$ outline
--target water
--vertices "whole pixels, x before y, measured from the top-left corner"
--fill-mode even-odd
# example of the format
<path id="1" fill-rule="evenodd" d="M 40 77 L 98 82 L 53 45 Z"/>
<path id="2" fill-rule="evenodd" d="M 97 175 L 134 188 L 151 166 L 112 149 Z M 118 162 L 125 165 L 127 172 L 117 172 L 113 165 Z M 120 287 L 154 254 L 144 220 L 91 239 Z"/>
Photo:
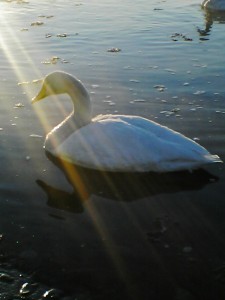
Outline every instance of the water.
<path id="1" fill-rule="evenodd" d="M 160 176 L 146 177 L 112 177 L 110 187 L 95 173 L 81 173 L 86 201 L 81 203 L 60 169 L 47 158 L 42 148 L 46 132 L 61 121 L 70 110 L 71 105 L 67 98 L 62 96 L 59 100 L 48 100 L 32 106 L 31 99 L 39 89 L 40 82 L 32 82 L 55 70 L 62 70 L 72 73 L 81 79 L 91 94 L 93 106 L 93 114 L 106 113 L 137 114 L 157 121 L 195 139 L 213 153 L 218 154 L 224 161 L 224 121 L 225 115 L 224 92 L 224 17 L 207 15 L 196 1 L 152 1 L 140 0 L 133 3 L 129 1 L 65 1 L 0 1 L 0 61 L 1 67 L 0 90 L 1 103 L 0 108 L 0 161 L 0 201 L 1 212 L 0 233 L 4 237 L 1 243 L 3 254 L 8 253 L 17 268 L 37 273 L 39 280 L 91 299 L 100 297 L 113 298 L 118 297 L 151 299 L 183 299 L 184 294 L 206 299 L 215 299 L 215 294 L 224 295 L 220 282 L 213 272 L 224 263 L 224 169 L 223 164 L 204 168 L 212 177 L 203 173 L 187 174 L 166 178 Z M 111 52 L 112 48 L 120 48 L 120 52 Z"/>

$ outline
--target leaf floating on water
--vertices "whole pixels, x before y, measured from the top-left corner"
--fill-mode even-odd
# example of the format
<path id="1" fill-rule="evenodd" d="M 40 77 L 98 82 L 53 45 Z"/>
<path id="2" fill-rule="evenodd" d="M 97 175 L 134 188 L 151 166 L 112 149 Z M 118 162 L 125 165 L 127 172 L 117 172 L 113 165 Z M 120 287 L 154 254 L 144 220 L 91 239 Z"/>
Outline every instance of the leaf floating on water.
<path id="1" fill-rule="evenodd" d="M 171 112 L 175 113 L 181 110 L 179 109 L 181 108 L 174 107 L 176 108 L 171 109 Z"/>
<path id="2" fill-rule="evenodd" d="M 38 21 L 34 22 L 33 23 L 32 21 L 31 26 L 40 26 L 44 24 L 44 22 Z"/>
<path id="3" fill-rule="evenodd" d="M 18 86 L 21 85 L 25 85 L 31 83 L 28 81 L 23 81 L 25 82 L 20 82 L 19 81 Z"/>
<path id="4" fill-rule="evenodd" d="M 135 79 L 130 79 L 129 82 L 138 83 L 140 83 L 140 81 Z"/>
<path id="5" fill-rule="evenodd" d="M 63 34 L 58 34 L 55 36 L 60 37 L 67 37 L 69 35 L 66 33 L 61 33 Z"/>
<path id="6" fill-rule="evenodd" d="M 193 39 L 188 37 L 185 35 L 181 33 L 175 33 L 171 35 L 172 40 L 175 41 L 181 40 L 188 41 L 193 41 Z"/>
<path id="7" fill-rule="evenodd" d="M 147 101 L 144 99 L 136 99 L 132 101 L 134 102 L 143 103 Z"/>
<path id="8" fill-rule="evenodd" d="M 42 138 L 42 136 L 37 134 L 30 134 L 30 137 L 35 138 Z"/>
<path id="9" fill-rule="evenodd" d="M 61 63 L 68 63 L 70 62 L 64 59 L 62 59 L 56 56 L 55 56 L 53 57 L 48 60 L 47 60 L 40 62 L 43 64 L 47 64 L 45 65 L 50 64 L 55 64 L 59 61 L 61 61 Z"/>
<path id="10" fill-rule="evenodd" d="M 55 64 L 61 59 L 59 57 L 55 56 L 52 57 L 48 60 L 41 62 L 44 64 Z"/>
<path id="11" fill-rule="evenodd" d="M 158 90 L 160 92 L 165 92 L 163 91 L 167 88 L 163 85 L 155 85 L 154 88 Z"/>
<path id="12" fill-rule="evenodd" d="M 31 84 L 36 83 L 38 83 L 42 81 L 42 79 L 35 79 L 31 81 L 18 82 L 18 86 L 23 85 Z"/>
<path id="13" fill-rule="evenodd" d="M 51 289 L 47 291 L 42 295 L 43 300 L 44 299 L 60 299 L 60 297 L 62 293 L 60 290 L 55 289 Z"/>
<path id="14" fill-rule="evenodd" d="M 55 16 L 52 15 L 47 16 L 43 15 L 40 15 L 37 17 L 42 18 L 51 18 Z"/>
<path id="15" fill-rule="evenodd" d="M 18 104 L 15 104 L 14 108 L 23 108 L 24 106 L 24 104 L 20 103 L 16 103 Z"/>
<path id="16" fill-rule="evenodd" d="M 38 83 L 42 81 L 42 79 L 36 79 L 32 80 L 32 83 Z"/>
<path id="17" fill-rule="evenodd" d="M 119 48 L 113 48 L 115 47 L 108 49 L 107 52 L 117 53 L 123 51 Z"/>
<path id="18" fill-rule="evenodd" d="M 200 141 L 200 138 L 196 137 L 194 137 L 193 140 L 196 141 Z"/>
<path id="19" fill-rule="evenodd" d="M 30 294 L 28 293 L 32 293 L 31 292 L 29 288 L 29 283 L 24 283 L 21 288 L 20 291 L 20 295 L 24 296 Z"/>
<path id="20" fill-rule="evenodd" d="M 176 75 L 176 71 L 173 69 L 166 68 L 168 69 L 163 69 L 166 71 L 174 75 L 175 73 Z"/>
<path id="21" fill-rule="evenodd" d="M 99 87 L 99 85 L 97 84 L 92 84 L 91 87 L 95 89 Z"/>
<path id="22" fill-rule="evenodd" d="M 168 117 L 169 116 L 176 115 L 177 116 L 181 116 L 176 113 L 180 111 L 180 108 L 174 107 L 176 108 L 171 109 L 170 111 L 166 111 L 165 109 L 165 111 L 161 111 L 160 114 L 163 114 Z"/>
<path id="23" fill-rule="evenodd" d="M 163 114 L 168 117 L 169 116 L 173 115 L 174 113 L 170 111 L 160 111 L 160 114 Z"/>
<path id="24" fill-rule="evenodd" d="M 205 91 L 201 90 L 199 90 L 193 93 L 195 95 L 201 95 L 205 93 Z"/>

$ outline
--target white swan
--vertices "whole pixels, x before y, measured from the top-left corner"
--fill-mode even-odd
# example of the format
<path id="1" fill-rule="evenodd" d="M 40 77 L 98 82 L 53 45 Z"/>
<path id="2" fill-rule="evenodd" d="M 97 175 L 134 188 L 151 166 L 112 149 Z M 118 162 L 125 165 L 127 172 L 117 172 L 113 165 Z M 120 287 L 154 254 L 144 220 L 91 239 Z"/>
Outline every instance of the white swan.
<path id="1" fill-rule="evenodd" d="M 202 5 L 203 8 L 216 11 L 225 11 L 225 0 L 203 0 Z"/>
<path id="2" fill-rule="evenodd" d="M 85 167 L 93 169 L 111 171 L 138 172 L 145 172 L 149 171 L 162 172 L 174 171 L 187 169 L 189 170 L 197 168 L 205 164 L 217 162 L 221 162 L 220 158 L 216 155 L 212 155 L 204 148 L 190 139 L 168 128 L 147 119 L 138 116 L 122 115 L 100 115 L 91 120 L 91 104 L 88 92 L 80 81 L 69 74 L 62 72 L 53 72 L 45 77 L 42 87 L 39 93 L 32 99 L 32 103 L 36 102 L 50 95 L 66 93 L 70 96 L 74 106 L 74 110 L 66 119 L 47 134 L 44 147 L 49 152 L 53 155 L 66 161 Z"/>

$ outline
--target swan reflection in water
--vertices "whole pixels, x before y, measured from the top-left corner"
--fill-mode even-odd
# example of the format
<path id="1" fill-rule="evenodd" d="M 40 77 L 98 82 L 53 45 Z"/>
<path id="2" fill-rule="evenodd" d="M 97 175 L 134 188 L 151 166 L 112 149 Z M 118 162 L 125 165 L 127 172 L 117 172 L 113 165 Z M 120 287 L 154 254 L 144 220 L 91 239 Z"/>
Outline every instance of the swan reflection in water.
<path id="1" fill-rule="evenodd" d="M 209 36 L 214 22 L 221 24 L 225 24 L 225 10 L 222 11 L 210 10 L 206 8 L 203 8 L 204 12 L 205 22 L 205 28 L 203 29 L 197 28 L 197 30 L 200 36 L 200 40 L 204 40 L 208 39 L 207 36 Z"/>
<path id="2" fill-rule="evenodd" d="M 167 194 L 190 190 L 200 190 L 206 185 L 214 182 L 219 179 L 202 168 L 191 172 L 187 171 L 181 171 L 165 173 L 157 173 L 153 172 L 143 173 L 127 173 L 105 172 L 88 169 L 75 165 L 59 159 L 46 152 L 47 157 L 57 166 L 62 170 L 73 189 L 72 193 L 67 192 L 51 186 L 41 180 L 37 180 L 37 184 L 44 190 L 47 195 L 47 205 L 58 209 L 75 213 L 82 213 L 84 210 L 84 205 L 91 195 L 95 195 L 99 197 L 106 198 L 111 200 L 128 202 L 135 201 L 148 197 L 154 196 L 165 193 Z"/>

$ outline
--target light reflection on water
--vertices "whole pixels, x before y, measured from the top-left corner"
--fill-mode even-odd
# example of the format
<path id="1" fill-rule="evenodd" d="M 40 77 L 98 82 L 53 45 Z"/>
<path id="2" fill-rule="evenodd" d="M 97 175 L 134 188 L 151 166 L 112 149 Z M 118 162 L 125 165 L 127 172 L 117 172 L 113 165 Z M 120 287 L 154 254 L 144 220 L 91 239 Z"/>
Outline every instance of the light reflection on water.
<path id="1" fill-rule="evenodd" d="M 52 262 L 67 267 L 78 267 L 85 278 L 87 264 L 81 254 L 85 253 L 93 266 L 93 257 L 100 259 L 104 252 L 100 246 L 108 241 L 98 241 L 92 217 L 87 211 L 85 205 L 96 205 L 103 220 L 98 224 L 106 224 L 106 231 L 110 236 L 109 241 L 116 240 L 116 256 L 124 257 L 132 276 L 135 268 L 145 264 L 144 270 L 147 274 L 156 258 L 148 255 L 157 252 L 146 237 L 153 220 L 166 215 L 174 221 L 178 219 L 181 225 L 177 235 L 185 236 L 174 242 L 171 236 L 160 245 L 169 243 L 176 255 L 180 255 L 178 249 L 191 242 L 198 247 L 191 233 L 195 230 L 200 237 L 206 230 L 210 232 L 212 241 L 204 234 L 200 244 L 224 258 L 219 249 L 223 249 L 223 243 L 218 236 L 223 236 L 224 220 L 223 215 L 217 216 L 224 208 L 223 166 L 216 166 L 207 170 L 220 179 L 209 184 L 198 182 L 200 176 L 193 177 L 189 173 L 187 181 L 171 187 L 154 177 L 154 186 L 145 181 L 135 180 L 129 185 L 119 178 L 120 198 L 128 197 L 130 201 L 109 201 L 113 193 L 102 185 L 89 186 L 90 192 L 88 200 L 83 207 L 80 202 L 69 210 L 56 205 L 58 198 L 65 197 L 71 201 L 72 190 L 61 171 L 47 159 L 42 148 L 45 133 L 40 116 L 49 122 L 49 129 L 61 121 L 70 110 L 71 106 L 67 98 L 62 96 L 64 113 L 61 112 L 62 101 L 48 99 L 41 104 L 38 112 L 30 103 L 40 84 L 31 82 L 58 68 L 72 73 L 81 79 L 91 93 L 94 115 L 100 113 L 114 113 L 135 114 L 154 119 L 197 140 L 212 152 L 220 155 L 224 160 L 224 70 L 225 66 L 224 45 L 224 26 L 222 16 L 207 15 L 195 1 L 152 1 L 140 0 L 131 5 L 130 1 L 68 1 L 33 1 L 23 3 L 0 1 L 0 61 L 1 67 L 0 90 L 0 134 L 1 184 L 0 188 L 2 229 L 9 237 L 11 252 L 19 256 L 29 245 L 38 255 L 37 265 L 41 258 L 46 263 L 51 255 Z M 41 245 L 46 242 L 47 231 L 49 249 L 57 250 L 43 253 Z M 107 52 L 113 47 L 122 49 L 119 53 Z M 24 227 L 17 234 L 17 244 L 13 235 L 18 229 Z M 98 274 L 98 267 L 95 262 L 93 274 Z M 87 243 L 89 247 L 81 250 L 80 245 Z M 166 263 L 161 257 L 156 255 L 161 264 Z M 30 25 L 38 20 L 41 24 Z M 132 184 L 135 188 L 136 194 L 132 192 Z M 147 281 L 141 286 L 147 288 Z M 189 182 L 188 187 L 181 184 Z M 23 106 L 16 107 L 19 102 Z M 131 259 L 135 267 L 131 267 Z M 202 254 L 202 248 L 197 250 Z M 192 228 L 189 221 L 193 222 Z"/>

